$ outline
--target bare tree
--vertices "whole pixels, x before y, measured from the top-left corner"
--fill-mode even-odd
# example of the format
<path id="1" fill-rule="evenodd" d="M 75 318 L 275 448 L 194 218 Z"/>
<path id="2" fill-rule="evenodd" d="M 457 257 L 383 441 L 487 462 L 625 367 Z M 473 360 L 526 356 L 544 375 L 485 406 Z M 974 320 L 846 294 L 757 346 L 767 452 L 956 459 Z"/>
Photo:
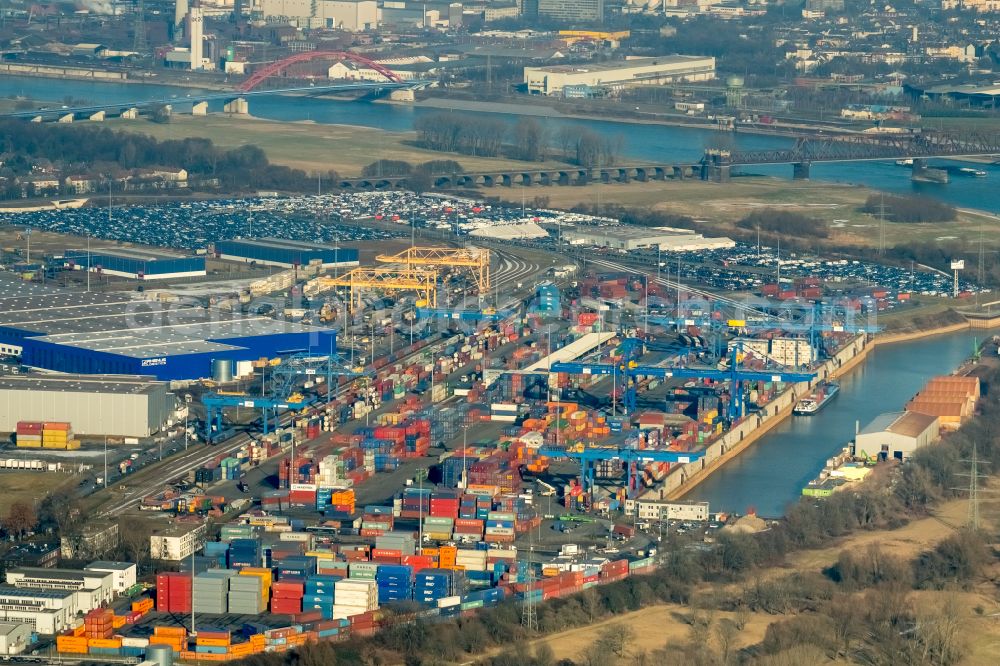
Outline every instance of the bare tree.
<path id="1" fill-rule="evenodd" d="M 22 501 L 17 501 L 11 505 L 7 515 L 3 521 L 3 525 L 7 532 L 16 538 L 19 538 L 32 530 L 37 523 L 37 516 L 33 507 L 27 503 Z"/>
<path id="2" fill-rule="evenodd" d="M 146 521 L 132 517 L 126 517 L 119 522 L 119 532 L 122 546 L 131 559 L 141 570 L 144 562 L 149 556 L 151 530 Z"/>
<path id="3" fill-rule="evenodd" d="M 716 638 L 719 645 L 721 660 L 723 666 L 728 666 L 734 661 L 735 655 L 734 651 L 736 639 L 740 631 L 736 623 L 730 619 L 723 618 L 717 624 L 715 630 Z"/>
<path id="4" fill-rule="evenodd" d="M 538 120 L 534 118 L 521 116 L 514 128 L 515 142 L 515 151 L 518 158 L 527 161 L 537 161 L 544 158 L 545 136 L 544 128 Z"/>

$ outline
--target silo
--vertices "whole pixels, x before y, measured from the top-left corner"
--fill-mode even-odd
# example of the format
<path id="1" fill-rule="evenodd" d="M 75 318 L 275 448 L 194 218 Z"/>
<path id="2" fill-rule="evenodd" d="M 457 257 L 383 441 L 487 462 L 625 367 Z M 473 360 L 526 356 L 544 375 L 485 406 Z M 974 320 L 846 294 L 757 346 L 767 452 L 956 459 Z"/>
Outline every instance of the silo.
<path id="1" fill-rule="evenodd" d="M 173 666 L 174 657 L 172 648 L 168 645 L 159 645 L 153 644 L 146 647 L 146 660 L 154 662 L 159 666 Z"/>
<path id="2" fill-rule="evenodd" d="M 233 362 L 229 359 L 212 359 L 212 380 L 218 383 L 227 383 L 233 381 Z"/>

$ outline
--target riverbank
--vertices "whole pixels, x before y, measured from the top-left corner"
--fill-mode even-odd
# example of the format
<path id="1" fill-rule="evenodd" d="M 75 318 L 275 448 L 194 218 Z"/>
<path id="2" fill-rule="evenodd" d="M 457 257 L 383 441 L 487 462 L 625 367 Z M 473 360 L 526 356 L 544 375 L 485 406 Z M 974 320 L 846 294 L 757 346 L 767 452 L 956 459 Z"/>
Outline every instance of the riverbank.
<path id="1" fill-rule="evenodd" d="M 971 323 L 967 321 L 922 330 L 876 336 L 872 338 L 860 336 L 819 368 L 817 378 L 808 385 L 804 383 L 790 387 L 765 407 L 759 415 L 749 417 L 708 447 L 704 461 L 686 464 L 674 469 L 665 481 L 660 493 L 663 499 L 674 500 L 683 498 L 750 448 L 766 435 L 789 419 L 795 402 L 818 382 L 824 379 L 840 379 L 846 377 L 865 363 L 877 348 L 971 330 Z M 827 458 L 827 452 L 822 452 L 818 460 Z M 902 396 L 901 401 L 909 397 Z"/>

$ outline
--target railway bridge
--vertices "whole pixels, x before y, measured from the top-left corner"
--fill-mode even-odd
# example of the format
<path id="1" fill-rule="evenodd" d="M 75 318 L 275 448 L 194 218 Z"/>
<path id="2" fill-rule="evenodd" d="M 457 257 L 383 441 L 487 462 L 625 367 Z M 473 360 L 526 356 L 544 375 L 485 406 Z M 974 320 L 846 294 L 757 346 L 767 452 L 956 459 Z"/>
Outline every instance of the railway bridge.
<path id="1" fill-rule="evenodd" d="M 798 137 L 789 148 L 739 151 L 707 149 L 700 160 L 674 163 L 645 163 L 596 167 L 530 168 L 511 170 L 479 171 L 436 175 L 433 180 L 435 188 L 460 188 L 506 186 L 583 186 L 596 183 L 615 183 L 694 179 L 721 182 L 729 181 L 732 167 L 772 164 L 790 164 L 794 179 L 809 179 L 811 164 L 825 162 L 911 160 L 915 176 L 927 167 L 926 160 L 932 158 L 978 157 L 1000 155 L 1000 134 L 918 132 L 862 134 Z M 407 176 L 343 178 L 339 184 L 346 189 L 383 189 L 406 187 Z"/>

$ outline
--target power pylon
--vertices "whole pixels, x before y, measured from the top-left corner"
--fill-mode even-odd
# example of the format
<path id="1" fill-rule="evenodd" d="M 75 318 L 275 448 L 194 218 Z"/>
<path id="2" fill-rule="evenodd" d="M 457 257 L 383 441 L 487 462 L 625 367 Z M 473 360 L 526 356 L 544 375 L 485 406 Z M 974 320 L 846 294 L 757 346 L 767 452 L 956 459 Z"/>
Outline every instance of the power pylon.
<path id="1" fill-rule="evenodd" d="M 538 624 L 536 604 L 533 596 L 534 588 L 533 547 L 529 537 L 529 554 L 527 562 L 527 577 L 524 597 L 522 604 L 522 610 L 521 625 L 529 632 L 538 632 Z"/>
<path id="2" fill-rule="evenodd" d="M 953 488 L 956 490 L 964 490 L 968 492 L 969 500 L 967 525 L 974 530 L 980 529 L 980 495 L 982 491 L 979 486 L 979 480 L 988 478 L 979 472 L 979 466 L 988 464 L 988 462 L 979 460 L 978 457 L 977 446 L 974 442 L 971 459 L 963 459 L 959 461 L 970 464 L 969 472 L 962 472 L 956 473 L 956 476 L 967 477 L 969 478 L 968 488 L 962 487 Z"/>

